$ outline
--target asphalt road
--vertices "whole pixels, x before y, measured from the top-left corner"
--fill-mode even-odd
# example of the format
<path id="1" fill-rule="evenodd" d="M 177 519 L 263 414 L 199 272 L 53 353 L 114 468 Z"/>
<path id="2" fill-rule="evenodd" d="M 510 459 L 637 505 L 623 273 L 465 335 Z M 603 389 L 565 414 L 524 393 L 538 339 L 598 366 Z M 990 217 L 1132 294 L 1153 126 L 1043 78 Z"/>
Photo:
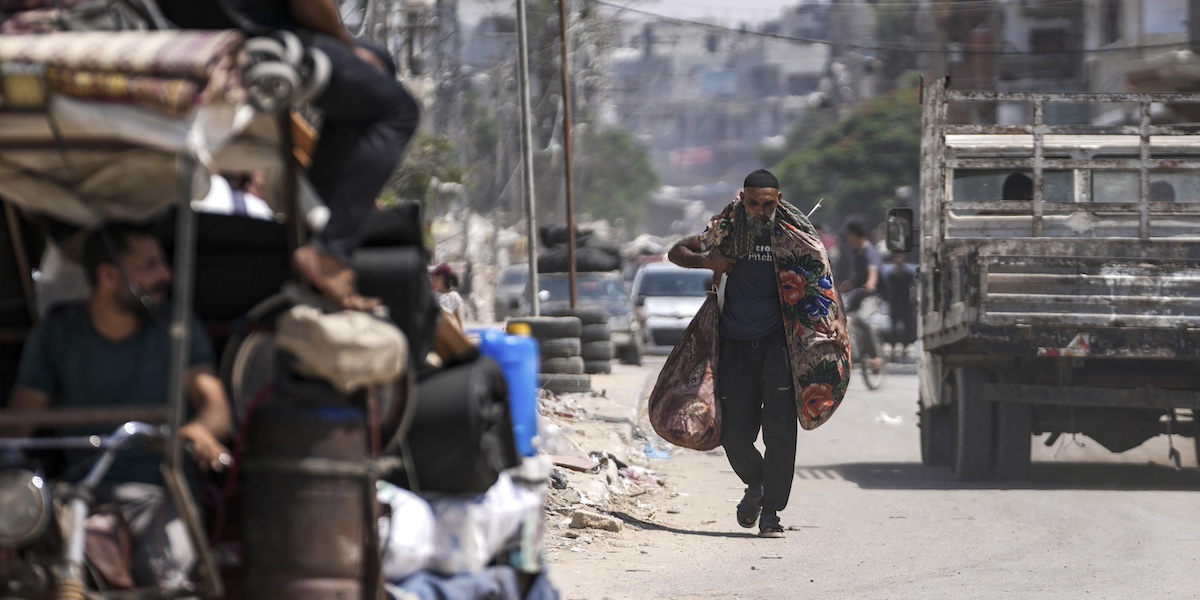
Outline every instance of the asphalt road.
<path id="1" fill-rule="evenodd" d="M 653 466 L 667 481 L 652 519 L 628 518 L 626 532 L 584 552 L 560 554 L 551 559 L 552 578 L 569 599 L 1014 598 L 1198 598 L 1200 594 L 1200 481 L 1191 439 L 1176 438 L 1185 460 L 1182 472 L 1167 466 L 1165 441 L 1161 438 L 1123 455 L 1113 455 L 1089 440 L 1063 437 L 1053 449 L 1036 442 L 1031 481 L 1017 484 L 957 483 L 947 469 L 921 466 L 915 414 L 917 376 L 893 374 L 879 391 L 869 391 L 856 378 L 842 406 L 830 422 L 813 432 L 801 431 L 791 506 L 780 515 L 789 531 L 784 539 L 761 539 L 736 525 L 733 509 L 743 489 L 722 455 L 679 450 Z M 660 356 L 640 369 L 618 369 L 619 376 L 652 381 L 663 361 Z M 643 399 L 627 394 L 631 411 Z"/>

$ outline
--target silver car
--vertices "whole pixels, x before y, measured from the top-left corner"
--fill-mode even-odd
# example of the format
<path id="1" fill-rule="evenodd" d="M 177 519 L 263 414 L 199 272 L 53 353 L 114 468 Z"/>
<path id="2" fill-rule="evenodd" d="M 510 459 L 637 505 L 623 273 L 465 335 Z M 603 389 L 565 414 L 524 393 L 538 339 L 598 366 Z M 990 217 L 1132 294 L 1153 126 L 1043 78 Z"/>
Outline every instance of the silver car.
<path id="1" fill-rule="evenodd" d="M 642 323 L 648 352 L 669 353 L 682 337 L 684 331 L 703 303 L 712 284 L 713 272 L 708 269 L 689 269 L 665 262 L 645 264 L 635 275 L 631 295 Z"/>

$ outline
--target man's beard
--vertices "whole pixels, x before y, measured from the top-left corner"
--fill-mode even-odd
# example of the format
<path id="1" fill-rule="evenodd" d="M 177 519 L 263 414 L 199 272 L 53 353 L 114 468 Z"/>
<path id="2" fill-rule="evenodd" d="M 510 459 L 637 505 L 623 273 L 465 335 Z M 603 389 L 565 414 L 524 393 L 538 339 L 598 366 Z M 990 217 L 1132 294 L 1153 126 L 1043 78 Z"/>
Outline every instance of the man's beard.
<path id="1" fill-rule="evenodd" d="M 770 233 L 775 225 L 776 219 L 776 214 L 774 211 L 769 215 L 758 216 L 752 215 L 748 215 L 747 223 L 750 232 L 753 239 L 757 239 Z"/>
<path id="2" fill-rule="evenodd" d="M 170 284 L 163 284 L 147 290 L 141 290 L 142 296 L 135 295 L 133 288 L 126 288 L 123 293 L 118 296 L 118 304 L 126 312 L 143 320 L 147 320 L 161 312 L 164 302 L 154 302 L 153 298 L 157 295 L 165 298 L 166 293 L 170 290 Z"/>

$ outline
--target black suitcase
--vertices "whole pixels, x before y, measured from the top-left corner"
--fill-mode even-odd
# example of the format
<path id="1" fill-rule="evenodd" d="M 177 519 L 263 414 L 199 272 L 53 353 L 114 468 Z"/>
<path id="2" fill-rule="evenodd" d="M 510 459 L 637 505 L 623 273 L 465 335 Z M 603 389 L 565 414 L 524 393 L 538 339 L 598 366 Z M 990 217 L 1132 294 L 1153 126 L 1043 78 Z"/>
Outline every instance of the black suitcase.
<path id="1" fill-rule="evenodd" d="M 516 446 L 508 400 L 507 384 L 500 366 L 490 358 L 481 357 L 473 361 L 435 372 L 418 382 L 418 402 L 412 426 L 405 441 L 416 477 L 399 474 L 392 482 L 405 488 L 458 494 L 480 494 L 486 492 L 496 481 L 501 471 L 518 465 L 520 461 Z"/>

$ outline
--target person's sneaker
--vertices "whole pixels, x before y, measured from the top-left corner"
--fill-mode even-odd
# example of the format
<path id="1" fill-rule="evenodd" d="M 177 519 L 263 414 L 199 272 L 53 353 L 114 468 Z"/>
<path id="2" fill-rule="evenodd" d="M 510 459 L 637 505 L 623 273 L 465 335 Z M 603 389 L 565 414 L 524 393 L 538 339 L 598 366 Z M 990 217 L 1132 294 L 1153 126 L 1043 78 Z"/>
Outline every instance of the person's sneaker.
<path id="1" fill-rule="evenodd" d="M 759 537 L 770 538 L 780 538 L 784 537 L 784 531 L 777 513 L 770 511 L 763 511 L 759 520 Z"/>
<path id="2" fill-rule="evenodd" d="M 744 496 L 737 506 L 736 509 L 737 520 L 739 525 L 744 528 L 752 528 L 758 520 L 761 509 L 761 503 L 763 495 L 763 490 L 762 485 L 747 487 Z"/>

